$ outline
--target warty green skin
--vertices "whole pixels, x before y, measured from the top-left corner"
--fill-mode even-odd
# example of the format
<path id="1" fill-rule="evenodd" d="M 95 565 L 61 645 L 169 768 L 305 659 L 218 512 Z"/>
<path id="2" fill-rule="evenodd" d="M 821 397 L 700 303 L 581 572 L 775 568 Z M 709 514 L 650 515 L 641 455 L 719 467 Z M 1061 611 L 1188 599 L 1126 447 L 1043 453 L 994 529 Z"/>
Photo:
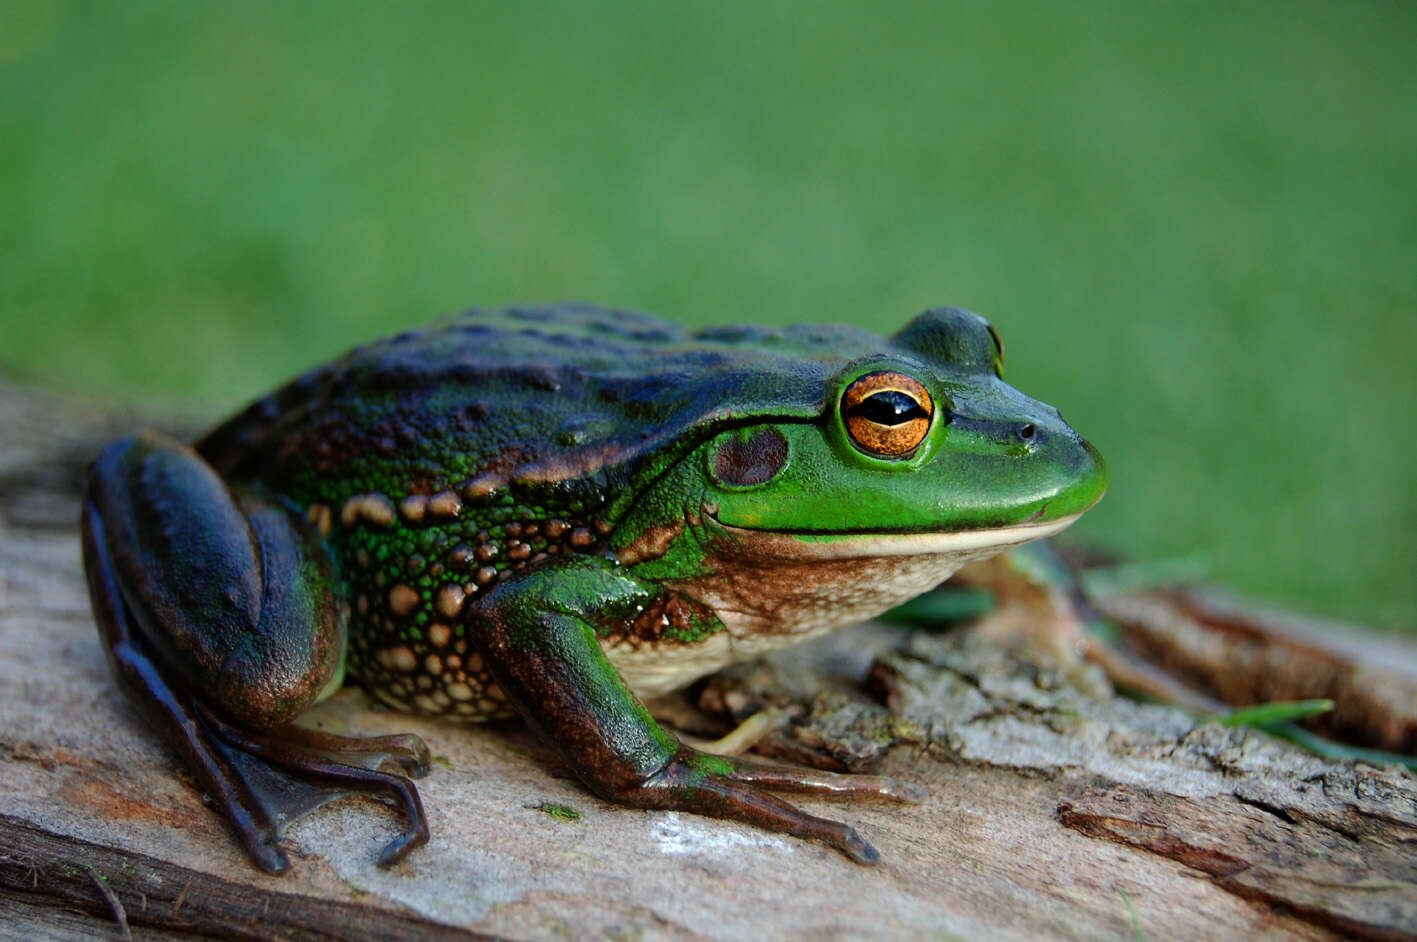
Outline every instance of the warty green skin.
<path id="1" fill-rule="evenodd" d="M 472 720 L 519 713 L 545 734 L 594 791 L 627 803 L 729 816 L 829 842 L 860 861 L 875 855 L 852 831 L 758 794 L 757 784 L 838 790 L 808 777 L 770 780 L 684 748 L 653 721 L 634 694 L 669 689 L 735 660 L 869 616 L 935 584 L 965 560 L 1056 532 L 1102 496 L 1107 476 L 1099 455 L 1049 408 L 1003 383 L 998 338 L 980 317 L 951 308 L 925 312 L 892 338 L 841 325 L 687 330 L 647 316 L 580 305 L 471 312 L 429 328 L 371 344 L 296 380 L 209 433 L 192 451 L 150 435 L 114 443 L 91 468 L 85 504 L 86 561 L 101 630 L 120 675 L 141 700 L 167 702 L 150 677 L 158 674 L 175 703 L 168 712 L 207 711 L 250 731 L 278 727 L 339 686 L 347 674 L 395 708 Z M 881 372 L 907 375 L 927 391 L 934 410 L 921 440 L 904 454 L 876 455 L 853 439 L 841 402 L 853 381 Z M 259 866 L 283 870 L 274 831 L 247 830 L 228 806 L 235 828 Z M 200 766 L 201 743 L 178 746 Z"/>

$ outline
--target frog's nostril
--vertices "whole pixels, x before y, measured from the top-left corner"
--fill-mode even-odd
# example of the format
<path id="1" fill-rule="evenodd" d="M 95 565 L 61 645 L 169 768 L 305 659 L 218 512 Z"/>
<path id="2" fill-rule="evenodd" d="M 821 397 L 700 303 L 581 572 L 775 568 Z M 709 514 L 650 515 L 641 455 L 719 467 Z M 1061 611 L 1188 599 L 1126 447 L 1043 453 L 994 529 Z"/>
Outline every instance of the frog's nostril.
<path id="1" fill-rule="evenodd" d="M 1031 442 L 1035 438 L 1036 432 L 1036 426 L 1031 423 L 1026 423 L 1016 430 L 1017 437 L 1023 442 Z"/>

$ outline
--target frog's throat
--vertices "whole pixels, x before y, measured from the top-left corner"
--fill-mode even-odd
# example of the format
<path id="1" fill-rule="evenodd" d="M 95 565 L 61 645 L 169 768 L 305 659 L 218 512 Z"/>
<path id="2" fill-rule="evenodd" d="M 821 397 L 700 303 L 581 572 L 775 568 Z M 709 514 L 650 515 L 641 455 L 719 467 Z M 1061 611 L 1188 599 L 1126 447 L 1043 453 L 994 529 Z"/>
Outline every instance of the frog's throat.
<path id="1" fill-rule="evenodd" d="M 606 652 L 628 683 L 642 695 L 673 690 L 722 667 L 868 619 L 941 583 L 966 562 L 990 556 L 1010 547 L 1056 534 L 1078 519 L 1078 515 L 1048 522 L 991 529 L 928 534 L 794 534 L 752 530 L 714 523 L 721 532 L 710 544 L 702 575 L 667 582 L 663 584 L 713 610 L 726 629 L 693 643 L 662 642 L 654 644 L 606 643 Z"/>

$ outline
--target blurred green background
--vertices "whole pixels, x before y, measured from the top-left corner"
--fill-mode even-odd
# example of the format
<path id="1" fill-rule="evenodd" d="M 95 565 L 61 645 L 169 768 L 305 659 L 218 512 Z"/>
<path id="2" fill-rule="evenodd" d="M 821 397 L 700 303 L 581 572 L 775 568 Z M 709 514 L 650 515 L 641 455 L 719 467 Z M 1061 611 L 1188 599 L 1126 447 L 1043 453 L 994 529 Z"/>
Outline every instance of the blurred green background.
<path id="1" fill-rule="evenodd" d="M 1417 431 L 1406 410 L 1417 406 L 1417 4 L 1374 0 L 1220 3 L 602 3 L 93 3 L 9 0 L 0 5 L 0 364 L 27 379 L 95 396 L 161 399 L 221 414 L 350 344 L 469 305 L 576 298 L 647 309 L 688 322 L 842 320 L 891 330 L 928 305 L 959 304 L 989 315 L 1006 338 L 1010 381 L 1058 406 L 1110 459 L 1111 496 L 1077 528 L 1082 535 L 1143 559 L 1204 553 L 1218 582 L 1304 608 L 1390 626 L 1417 622 Z"/>

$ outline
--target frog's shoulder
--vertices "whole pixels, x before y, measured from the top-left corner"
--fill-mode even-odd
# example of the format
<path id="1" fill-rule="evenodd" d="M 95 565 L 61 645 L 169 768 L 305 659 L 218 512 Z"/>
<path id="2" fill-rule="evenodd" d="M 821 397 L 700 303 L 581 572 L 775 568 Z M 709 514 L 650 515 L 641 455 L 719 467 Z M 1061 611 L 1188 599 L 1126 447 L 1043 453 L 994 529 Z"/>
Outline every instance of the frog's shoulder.
<path id="1" fill-rule="evenodd" d="M 370 343 L 300 377 L 213 430 L 197 447 L 225 475 L 269 479 L 294 468 L 326 476 L 347 476 L 371 460 L 411 464 L 449 486 L 459 477 L 498 487 L 512 480 L 557 481 L 688 447 L 723 425 L 759 418 L 807 419 L 823 411 L 831 377 L 853 359 L 883 352 L 890 342 L 876 333 L 840 325 L 744 326 L 691 330 L 646 314 L 582 304 L 469 311 L 418 330 Z"/>

